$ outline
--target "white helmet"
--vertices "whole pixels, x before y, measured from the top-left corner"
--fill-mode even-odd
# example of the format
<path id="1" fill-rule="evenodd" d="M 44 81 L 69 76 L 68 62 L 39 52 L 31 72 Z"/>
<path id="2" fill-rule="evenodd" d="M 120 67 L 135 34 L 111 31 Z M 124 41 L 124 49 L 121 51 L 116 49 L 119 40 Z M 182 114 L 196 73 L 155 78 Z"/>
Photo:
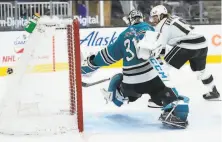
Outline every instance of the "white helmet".
<path id="1" fill-rule="evenodd" d="M 154 7 L 153 7 L 150 13 L 150 16 L 158 16 L 158 19 L 161 20 L 160 17 L 161 14 L 168 14 L 168 12 L 165 6 L 161 5 L 159 5 Z"/>

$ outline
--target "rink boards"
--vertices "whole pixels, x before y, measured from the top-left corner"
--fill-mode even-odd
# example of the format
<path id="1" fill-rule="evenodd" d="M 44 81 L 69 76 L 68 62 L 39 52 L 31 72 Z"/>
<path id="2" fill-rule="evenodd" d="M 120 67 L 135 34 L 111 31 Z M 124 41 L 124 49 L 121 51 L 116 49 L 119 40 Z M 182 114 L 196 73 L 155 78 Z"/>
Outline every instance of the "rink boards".
<path id="1" fill-rule="evenodd" d="M 67 39 L 66 40 L 67 35 L 66 30 L 57 30 L 54 35 L 51 35 L 50 32 L 47 33 L 42 36 L 42 39 L 36 39 L 36 43 L 33 43 L 33 45 L 38 44 L 35 52 L 35 56 L 34 60 L 29 63 L 33 66 L 32 72 L 47 72 L 63 70 L 67 70 L 68 66 Z M 0 44 L 1 42 L 0 50 L 0 76 L 6 75 L 6 70 L 9 66 L 13 66 L 15 62 L 20 56 L 23 52 L 24 48 L 24 45 L 28 38 L 28 34 L 22 31 L 14 31 L 10 32 L 0 32 Z M 113 28 L 98 28 L 80 29 L 80 40 L 82 52 L 86 56 L 91 53 L 95 53 L 101 49 L 113 43 L 117 38 L 120 33 L 126 29 L 125 27 L 117 27 Z M 208 54 L 207 63 L 221 63 L 221 55 L 222 51 L 221 40 L 221 25 L 197 25 L 195 29 L 196 29 L 198 33 L 203 34 L 207 38 L 208 42 L 209 49 Z M 120 68 L 122 65 L 122 61 L 120 61 L 106 68 Z"/>

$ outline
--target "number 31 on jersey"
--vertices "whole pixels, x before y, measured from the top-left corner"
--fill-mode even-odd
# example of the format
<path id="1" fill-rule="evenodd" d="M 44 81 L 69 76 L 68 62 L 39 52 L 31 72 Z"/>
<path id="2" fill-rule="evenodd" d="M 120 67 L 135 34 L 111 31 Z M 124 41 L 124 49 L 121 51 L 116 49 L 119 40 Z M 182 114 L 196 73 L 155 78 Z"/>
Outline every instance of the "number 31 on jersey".
<path id="1" fill-rule="evenodd" d="M 126 52 L 130 54 L 130 55 L 126 57 L 127 62 L 128 61 L 131 61 L 135 56 L 134 52 L 132 51 L 131 51 L 130 47 L 131 43 L 130 45 L 130 41 L 131 40 L 127 39 L 124 41 L 124 45 L 126 49 Z"/>

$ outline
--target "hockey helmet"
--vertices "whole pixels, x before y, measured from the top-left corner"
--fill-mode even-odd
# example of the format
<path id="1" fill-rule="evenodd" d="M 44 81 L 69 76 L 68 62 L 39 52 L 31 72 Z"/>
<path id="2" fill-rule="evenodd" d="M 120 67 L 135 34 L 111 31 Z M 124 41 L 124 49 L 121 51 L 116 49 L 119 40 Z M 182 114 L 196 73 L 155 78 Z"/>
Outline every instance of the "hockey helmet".
<path id="1" fill-rule="evenodd" d="M 143 22 L 144 17 L 143 16 L 142 12 L 138 10 L 135 9 L 131 11 L 130 12 L 128 15 L 128 16 L 123 17 L 123 21 L 124 20 L 126 24 L 131 25 L 137 24 L 138 23 Z"/>
<path id="2" fill-rule="evenodd" d="M 158 16 L 159 21 L 162 20 L 160 16 L 162 15 L 160 14 L 164 14 L 164 15 L 168 14 L 168 12 L 165 6 L 161 5 L 156 5 L 158 6 L 153 7 L 150 13 L 150 15 L 151 17 L 156 16 Z"/>

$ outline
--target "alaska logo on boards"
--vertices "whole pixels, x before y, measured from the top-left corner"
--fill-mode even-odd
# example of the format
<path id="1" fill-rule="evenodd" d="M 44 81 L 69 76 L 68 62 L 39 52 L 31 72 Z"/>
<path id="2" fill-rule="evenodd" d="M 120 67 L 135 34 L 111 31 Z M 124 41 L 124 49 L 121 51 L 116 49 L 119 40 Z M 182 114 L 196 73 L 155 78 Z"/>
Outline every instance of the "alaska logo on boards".
<path id="1" fill-rule="evenodd" d="M 107 46 L 113 43 L 114 43 L 118 36 L 116 31 L 115 31 L 110 35 L 112 36 L 105 36 L 103 35 L 101 36 L 99 31 L 93 31 L 91 32 L 82 39 L 80 39 L 80 43 L 81 45 L 85 45 L 90 47 L 95 46 Z"/>

